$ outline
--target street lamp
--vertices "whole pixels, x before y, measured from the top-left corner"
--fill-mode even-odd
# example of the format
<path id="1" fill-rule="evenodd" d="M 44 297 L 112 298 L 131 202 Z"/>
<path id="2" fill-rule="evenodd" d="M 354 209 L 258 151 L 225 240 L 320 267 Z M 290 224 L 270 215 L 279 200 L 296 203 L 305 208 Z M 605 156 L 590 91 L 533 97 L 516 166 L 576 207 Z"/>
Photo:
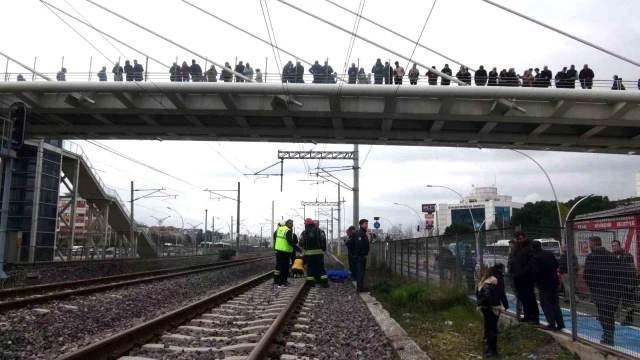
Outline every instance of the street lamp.
<path id="1" fill-rule="evenodd" d="M 551 187 L 556 203 L 559 221 L 559 225 L 561 229 L 561 243 L 566 243 L 564 237 L 564 233 L 563 228 L 564 228 L 562 220 L 561 212 L 558 199 L 556 193 L 555 189 L 551 180 L 549 176 L 543 167 L 534 159 L 530 156 L 518 150 L 509 149 L 520 154 L 528 158 L 532 161 L 542 170 L 546 177 Z"/>
<path id="2" fill-rule="evenodd" d="M 395 205 L 402 206 L 406 207 L 410 209 L 417 215 L 419 220 L 418 224 L 419 226 L 422 222 L 422 218 L 416 210 L 411 207 L 407 205 L 398 203 L 394 203 Z M 425 236 L 426 238 L 426 225 L 423 230 Z"/>
<path id="3" fill-rule="evenodd" d="M 167 209 L 174 211 L 181 219 L 182 224 L 181 229 L 181 244 L 184 245 L 184 236 L 183 238 L 184 232 L 184 222 L 183 218 L 179 212 L 174 209 L 170 207 L 167 207 Z"/>
<path id="4" fill-rule="evenodd" d="M 425 185 L 429 188 L 443 188 L 453 192 L 459 196 L 467 207 L 468 210 L 470 214 L 473 225 L 474 231 L 476 231 L 477 233 L 475 221 L 469 204 L 463 196 L 458 192 L 448 187 L 439 185 Z M 482 269 L 483 265 L 482 252 L 480 248 L 479 239 L 479 238 L 476 233 L 476 250 L 478 255 L 478 259 L 480 263 L 480 266 Z"/>
<path id="5" fill-rule="evenodd" d="M 223 221 L 228 225 L 229 229 L 230 243 L 232 240 L 232 227 L 230 223 L 224 219 L 219 217 L 214 217 L 217 219 Z"/>

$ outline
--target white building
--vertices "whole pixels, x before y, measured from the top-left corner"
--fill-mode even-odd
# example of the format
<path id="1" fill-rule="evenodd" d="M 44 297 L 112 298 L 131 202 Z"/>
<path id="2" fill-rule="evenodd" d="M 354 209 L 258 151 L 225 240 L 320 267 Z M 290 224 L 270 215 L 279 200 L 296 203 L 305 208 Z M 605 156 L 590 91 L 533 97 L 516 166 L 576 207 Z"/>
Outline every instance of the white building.
<path id="1" fill-rule="evenodd" d="M 469 206 L 468 207 L 461 199 L 459 202 L 451 204 L 438 204 L 438 227 L 441 234 L 446 228 L 453 223 L 465 223 L 471 225 L 471 215 L 469 211 L 470 207 L 477 228 L 486 218 L 484 229 L 489 229 L 495 224 L 496 228 L 501 228 L 510 221 L 514 209 L 521 209 L 524 204 L 512 202 L 512 196 L 506 195 L 498 195 L 497 187 L 475 187 L 472 194 L 464 197 Z"/>

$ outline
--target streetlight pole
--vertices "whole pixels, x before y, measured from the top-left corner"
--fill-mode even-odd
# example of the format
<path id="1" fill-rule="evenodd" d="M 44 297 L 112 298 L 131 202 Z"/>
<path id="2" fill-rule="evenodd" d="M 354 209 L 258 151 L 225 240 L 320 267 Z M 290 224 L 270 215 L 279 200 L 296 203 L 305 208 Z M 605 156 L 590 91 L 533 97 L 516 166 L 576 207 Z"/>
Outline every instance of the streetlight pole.
<path id="1" fill-rule="evenodd" d="M 181 236 L 181 243 L 183 246 L 184 242 L 183 234 L 184 232 L 184 222 L 183 218 L 179 212 L 174 209 L 170 207 L 167 207 L 167 209 L 174 211 L 181 219 L 181 224 L 182 222 L 180 234 Z"/>
<path id="2" fill-rule="evenodd" d="M 558 199 L 556 193 L 555 189 L 551 180 L 548 174 L 542 166 L 534 159 L 532 157 L 521 151 L 513 149 L 509 149 L 520 154 L 528 158 L 532 161 L 542 170 L 546 177 L 550 185 L 556 202 L 557 212 L 558 212 L 559 226 L 561 229 L 561 244 L 566 244 L 564 237 L 564 233 L 563 229 L 564 229 L 561 212 Z"/>
<path id="3" fill-rule="evenodd" d="M 417 211 L 411 207 L 407 205 L 398 203 L 393 203 L 396 205 L 402 206 L 406 207 L 410 209 L 417 215 L 419 220 L 418 224 L 419 226 L 422 221 L 422 219 L 421 217 Z M 425 233 L 426 228 L 426 226 L 423 230 L 425 236 L 426 238 L 426 231 Z"/>
<path id="4" fill-rule="evenodd" d="M 215 218 L 225 222 L 228 226 L 229 227 L 229 231 L 230 237 L 232 232 L 232 227 L 229 222 L 224 219 L 220 218 L 221 217 L 217 217 Z"/>
<path id="5" fill-rule="evenodd" d="M 445 186 L 437 185 L 427 185 L 428 188 L 443 188 L 453 192 L 458 195 L 467 207 L 470 214 L 473 225 L 474 232 L 476 232 L 477 232 L 474 218 L 469 204 L 465 198 L 460 193 L 453 189 Z M 479 263 L 481 270 L 484 266 L 482 256 L 482 252 L 480 248 L 479 239 L 477 233 L 476 234 L 476 249 Z M 458 250 L 456 248 L 456 253 Z"/>

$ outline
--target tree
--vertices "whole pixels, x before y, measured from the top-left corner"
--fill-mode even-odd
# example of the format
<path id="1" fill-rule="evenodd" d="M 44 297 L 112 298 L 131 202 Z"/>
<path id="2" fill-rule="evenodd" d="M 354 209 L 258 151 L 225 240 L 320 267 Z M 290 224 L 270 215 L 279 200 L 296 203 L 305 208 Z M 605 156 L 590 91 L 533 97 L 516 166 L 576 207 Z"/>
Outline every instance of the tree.
<path id="1" fill-rule="evenodd" d="M 615 208 L 615 204 L 609 200 L 608 196 L 602 196 L 598 195 L 589 198 L 580 203 L 574 210 L 571 215 L 572 219 L 576 216 Z M 585 196 L 580 196 L 568 201 L 566 204 L 570 209 L 572 207 Z"/>
<path id="2" fill-rule="evenodd" d="M 473 233 L 474 231 L 473 226 L 469 224 L 463 223 L 453 223 L 445 229 L 444 235 L 450 235 L 466 233 Z"/>
<path id="3" fill-rule="evenodd" d="M 529 225 L 556 227 L 560 226 L 558 223 L 558 215 L 556 203 L 555 201 L 539 201 L 535 203 L 526 203 L 523 208 L 513 212 L 511 223 L 513 224 L 520 225 L 524 224 Z M 560 206 L 561 215 L 563 222 L 569 210 L 569 209 L 565 204 L 561 203 Z"/>

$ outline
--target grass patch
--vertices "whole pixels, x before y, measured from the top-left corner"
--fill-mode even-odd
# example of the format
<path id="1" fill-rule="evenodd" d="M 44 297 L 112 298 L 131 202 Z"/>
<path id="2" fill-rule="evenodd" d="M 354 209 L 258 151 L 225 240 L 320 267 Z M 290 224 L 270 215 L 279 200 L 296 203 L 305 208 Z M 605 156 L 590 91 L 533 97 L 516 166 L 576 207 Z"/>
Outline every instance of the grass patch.
<path id="1" fill-rule="evenodd" d="M 469 359 L 480 357 L 484 349 L 483 340 L 483 325 L 482 316 L 476 312 L 476 306 L 469 300 L 465 288 L 453 286 L 440 286 L 420 284 L 408 281 L 400 276 L 391 274 L 385 269 L 372 269 L 367 275 L 371 284 L 372 294 L 428 355 L 432 360 Z M 550 359 L 571 360 L 579 358 L 557 344 L 551 336 L 528 325 L 500 329 L 498 342 L 499 350 L 503 359 L 527 359 L 533 354 L 538 359 Z"/>

